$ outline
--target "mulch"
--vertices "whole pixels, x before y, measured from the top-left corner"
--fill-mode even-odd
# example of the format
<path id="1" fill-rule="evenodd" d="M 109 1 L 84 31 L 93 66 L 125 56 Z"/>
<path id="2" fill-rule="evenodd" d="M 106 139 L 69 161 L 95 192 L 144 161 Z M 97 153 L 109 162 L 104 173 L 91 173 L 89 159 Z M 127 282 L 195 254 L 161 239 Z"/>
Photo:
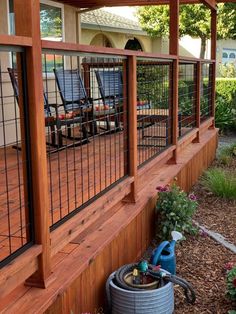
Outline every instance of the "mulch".
<path id="1" fill-rule="evenodd" d="M 186 240 L 179 243 L 176 248 L 177 266 L 177 275 L 189 281 L 192 285 L 196 293 L 196 301 L 194 305 L 187 304 L 185 300 L 184 294 L 181 288 L 175 286 L 175 314 L 189 314 L 193 313 L 200 314 L 227 314 L 229 310 L 236 310 L 236 304 L 229 300 L 225 295 L 226 289 L 226 271 L 223 266 L 229 262 L 233 262 L 236 266 L 236 254 L 227 249 L 203 233 L 195 236 L 189 236 Z M 200 179 L 195 185 L 192 191 L 197 195 L 199 206 L 194 218 L 200 225 L 204 225 L 208 229 L 220 233 L 229 241 L 236 245 L 236 200 L 226 200 L 215 196 L 203 187 Z M 236 171 L 236 160 L 228 167 L 220 165 L 215 161 L 212 166 L 223 167 L 230 171 Z M 150 255 L 150 250 L 157 246 L 153 245 L 146 254 Z"/>
<path id="2" fill-rule="evenodd" d="M 215 196 L 204 188 L 201 183 L 201 178 L 193 188 L 194 193 L 197 197 L 199 206 L 194 218 L 200 225 L 206 226 L 206 228 L 219 233 L 225 237 L 229 241 L 236 245 L 236 200 L 223 199 Z M 232 173 L 233 171 L 236 172 L 236 158 L 230 166 L 226 166 L 220 165 L 216 160 L 212 166 L 215 167 L 220 167 Z"/>
<path id="3" fill-rule="evenodd" d="M 177 248 L 176 252 L 177 260 L 177 274 L 188 280 L 193 286 L 196 292 L 197 297 L 196 302 L 193 306 L 186 303 L 180 289 L 176 289 L 176 309 L 175 313 L 179 314 L 196 313 L 204 313 L 219 314 L 228 313 L 229 310 L 236 310 L 236 304 L 231 301 L 225 296 L 226 286 L 226 272 L 223 266 L 228 262 L 232 262 L 236 264 L 236 254 L 235 254 L 222 246 L 209 237 L 204 234 L 193 237 L 189 237 L 187 241 L 183 241 Z M 202 186 L 200 178 L 193 188 L 193 191 L 197 197 L 199 206 L 194 218 L 200 225 L 204 225 L 207 229 L 217 232 L 224 236 L 227 240 L 236 245 L 236 200 L 228 200 L 217 197 Z M 211 167 L 219 167 L 231 172 L 236 170 L 236 159 L 230 165 L 226 166 L 222 165 L 216 160 Z"/>
<path id="4" fill-rule="evenodd" d="M 205 236 L 199 236 L 192 237 L 178 245 L 176 249 L 177 265 L 177 275 L 189 281 L 192 285 L 196 293 L 196 301 L 194 305 L 187 304 L 184 298 L 184 294 L 180 288 L 175 289 L 175 313 L 178 314 L 198 313 L 220 314 L 227 313 L 229 310 L 236 309 L 235 305 L 225 296 L 226 286 L 225 282 L 226 274 L 224 267 L 225 263 L 230 262 L 236 263 L 236 255 L 220 245 L 210 238 Z"/>

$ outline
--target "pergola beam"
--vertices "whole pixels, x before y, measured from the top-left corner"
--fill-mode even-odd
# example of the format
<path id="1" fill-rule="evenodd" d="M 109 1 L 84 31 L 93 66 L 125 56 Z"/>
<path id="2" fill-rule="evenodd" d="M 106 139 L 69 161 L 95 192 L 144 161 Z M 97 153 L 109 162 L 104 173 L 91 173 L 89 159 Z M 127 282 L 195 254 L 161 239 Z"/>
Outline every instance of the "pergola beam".
<path id="1" fill-rule="evenodd" d="M 105 7 L 103 6 L 109 7 L 130 6 L 140 6 L 157 5 L 161 5 L 165 4 L 166 5 L 170 4 L 170 0 L 118 0 L 120 1 L 114 0 L 62 0 L 55 0 L 58 2 L 70 5 L 75 7 L 82 8 L 88 8 Z M 232 2 L 236 2 L 236 0 L 217 0 L 219 1 L 213 0 L 179 0 L 180 5 L 181 4 L 193 4 L 204 3 L 209 7 L 215 9 L 216 7 L 216 3 Z"/>

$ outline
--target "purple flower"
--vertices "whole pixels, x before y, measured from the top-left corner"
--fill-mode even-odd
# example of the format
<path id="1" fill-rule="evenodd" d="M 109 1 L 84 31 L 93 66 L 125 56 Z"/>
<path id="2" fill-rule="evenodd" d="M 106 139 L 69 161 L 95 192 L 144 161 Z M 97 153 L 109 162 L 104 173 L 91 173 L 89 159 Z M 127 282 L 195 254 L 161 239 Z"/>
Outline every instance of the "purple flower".
<path id="1" fill-rule="evenodd" d="M 159 186 L 155 189 L 158 190 L 160 192 L 167 192 L 171 189 L 169 189 L 169 185 L 165 185 L 167 186 Z"/>
<path id="2" fill-rule="evenodd" d="M 201 229 L 199 231 L 199 235 L 203 237 L 207 237 L 208 236 L 207 232 Z"/>
<path id="3" fill-rule="evenodd" d="M 197 200 L 196 196 L 192 193 L 193 194 L 189 194 L 188 198 L 193 201 L 196 201 Z"/>

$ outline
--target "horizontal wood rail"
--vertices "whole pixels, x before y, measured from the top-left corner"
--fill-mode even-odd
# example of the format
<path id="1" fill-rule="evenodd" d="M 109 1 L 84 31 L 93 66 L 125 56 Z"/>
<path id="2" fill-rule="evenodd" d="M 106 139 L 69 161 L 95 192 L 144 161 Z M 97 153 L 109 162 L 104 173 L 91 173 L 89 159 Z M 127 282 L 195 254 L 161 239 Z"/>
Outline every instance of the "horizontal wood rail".
<path id="1" fill-rule="evenodd" d="M 61 42 L 56 42 L 43 40 L 41 41 L 42 47 L 42 49 L 55 50 L 61 50 L 63 54 L 67 51 L 72 52 L 78 52 L 96 54 L 105 54 L 109 55 L 126 56 L 133 56 L 149 58 L 154 58 L 165 59 L 169 60 L 176 59 L 177 57 L 173 55 L 158 54 L 148 53 L 137 51 L 125 50 L 123 49 L 107 48 L 95 46 L 77 44 L 73 43 Z"/>
<path id="2" fill-rule="evenodd" d="M 24 282 L 27 278 L 37 271 L 38 267 L 38 257 L 42 252 L 42 245 L 35 245 L 19 256 L 6 266 L 0 270 L 0 294 L 2 298 L 13 290 L 19 285 Z"/>
<path id="3" fill-rule="evenodd" d="M 24 36 L 18 36 L 0 35 L 0 45 L 13 46 L 20 46 L 31 47 L 32 45 L 32 38 Z"/>
<path id="4" fill-rule="evenodd" d="M 131 191 L 131 185 L 134 181 L 134 177 L 128 177 L 114 187 L 103 195 L 98 199 L 86 207 L 86 211 L 81 211 L 62 225 L 57 228 L 51 232 L 51 256 L 55 255 L 62 248 L 76 237 L 93 223 L 106 213 L 119 202 L 128 195 Z"/>
<path id="5" fill-rule="evenodd" d="M 217 61 L 214 59 L 207 59 L 197 58 L 184 56 L 180 56 L 179 59 L 181 61 L 197 62 L 208 63 L 214 63 Z"/>

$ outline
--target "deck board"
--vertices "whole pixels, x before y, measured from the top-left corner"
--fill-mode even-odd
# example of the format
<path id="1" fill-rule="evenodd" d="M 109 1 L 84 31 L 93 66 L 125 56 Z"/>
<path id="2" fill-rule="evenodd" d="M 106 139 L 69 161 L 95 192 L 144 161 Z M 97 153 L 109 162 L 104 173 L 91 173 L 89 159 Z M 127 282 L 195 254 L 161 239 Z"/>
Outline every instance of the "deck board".
<path id="1" fill-rule="evenodd" d="M 64 217 L 78 208 L 123 177 L 128 174 L 127 155 L 127 133 L 120 131 L 120 132 L 92 137 L 89 139 L 89 143 L 77 147 L 73 147 L 51 154 L 50 149 L 47 156 L 48 172 L 48 182 L 50 213 L 50 222 L 52 226 Z M 30 225 L 27 221 L 26 213 L 28 204 L 25 202 L 24 191 L 23 168 L 25 165 L 26 161 L 22 161 L 22 155 L 21 151 L 8 147 L 4 149 L 0 149 L 0 251 L 0 260 L 3 259 L 26 243 L 27 243 L 27 235 Z M 138 147 L 138 165 L 165 149 L 165 139 L 158 139 L 157 145 L 149 146 L 155 140 L 147 138 L 142 138 L 142 130 L 138 129 L 138 141 L 144 145 Z M 145 129 L 145 134 L 156 134 L 165 135 L 165 129 L 162 127 L 151 126 Z M 74 142 L 64 139 L 64 144 L 70 144 Z"/>

